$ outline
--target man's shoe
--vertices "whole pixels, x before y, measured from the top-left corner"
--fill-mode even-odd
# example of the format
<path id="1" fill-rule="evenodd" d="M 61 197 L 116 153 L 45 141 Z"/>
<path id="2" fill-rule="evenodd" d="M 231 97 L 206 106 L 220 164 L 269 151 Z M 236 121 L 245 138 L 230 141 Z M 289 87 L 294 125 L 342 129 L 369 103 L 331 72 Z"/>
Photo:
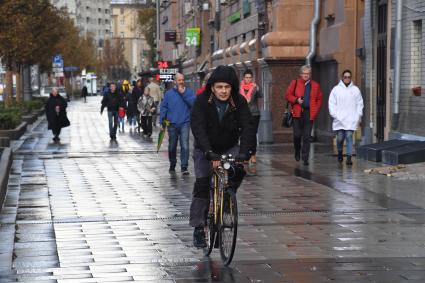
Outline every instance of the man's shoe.
<path id="1" fill-rule="evenodd" d="M 204 229 L 203 227 L 196 227 L 194 230 L 193 239 L 193 243 L 196 248 L 204 248 L 207 246 L 205 238 L 205 234 Z"/>
<path id="2" fill-rule="evenodd" d="M 342 151 L 338 151 L 338 162 L 341 163 L 343 162 L 343 155 Z"/>
<path id="3" fill-rule="evenodd" d="M 190 174 L 187 168 L 182 168 L 181 173 L 182 171 L 182 175 L 189 175 Z"/>
<path id="4" fill-rule="evenodd" d="M 304 166 L 308 166 L 309 164 L 308 160 L 304 160 L 303 163 Z"/>
<path id="5" fill-rule="evenodd" d="M 300 161 L 300 153 L 301 152 L 297 151 L 295 153 L 295 159 L 296 161 Z"/>
<path id="6" fill-rule="evenodd" d="M 169 169 L 169 173 L 175 173 L 175 167 L 171 167 L 170 165 Z"/>
<path id="7" fill-rule="evenodd" d="M 350 165 L 351 166 L 353 164 L 351 158 L 351 156 L 349 155 L 347 155 L 346 165 Z"/>

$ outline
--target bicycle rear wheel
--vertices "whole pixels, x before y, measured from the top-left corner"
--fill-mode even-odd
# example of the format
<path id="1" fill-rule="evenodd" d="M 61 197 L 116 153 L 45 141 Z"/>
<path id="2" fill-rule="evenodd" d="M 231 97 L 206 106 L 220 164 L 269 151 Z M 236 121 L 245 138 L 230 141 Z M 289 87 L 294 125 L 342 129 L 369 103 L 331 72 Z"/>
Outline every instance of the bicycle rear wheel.
<path id="1" fill-rule="evenodd" d="M 214 218 L 214 208 L 216 203 L 216 199 L 214 196 L 214 189 L 210 189 L 210 200 L 209 211 L 208 211 L 206 227 L 204 228 L 207 246 L 204 248 L 204 252 L 205 256 L 209 256 L 211 253 L 215 243 L 217 232 L 217 231 Z"/>
<path id="2" fill-rule="evenodd" d="M 231 190 L 226 190 L 223 195 L 223 206 L 221 210 L 221 223 L 219 231 L 220 248 L 220 252 L 224 265 L 228 265 L 231 263 L 234 253 L 236 245 L 237 236 L 238 216 L 238 212 L 236 194 Z"/>

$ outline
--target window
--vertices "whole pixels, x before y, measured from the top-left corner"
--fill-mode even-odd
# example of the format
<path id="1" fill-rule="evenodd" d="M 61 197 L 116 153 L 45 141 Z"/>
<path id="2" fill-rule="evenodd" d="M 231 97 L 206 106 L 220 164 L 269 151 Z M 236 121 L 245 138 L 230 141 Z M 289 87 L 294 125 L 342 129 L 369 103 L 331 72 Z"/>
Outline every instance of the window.
<path id="1" fill-rule="evenodd" d="M 120 10 L 120 14 L 123 15 L 124 13 L 124 8 L 121 8 Z"/>
<path id="2" fill-rule="evenodd" d="M 120 21 L 121 26 L 122 25 L 125 25 L 125 18 L 123 15 Z"/>
<path id="3" fill-rule="evenodd" d="M 120 34 L 122 39 L 123 37 L 124 39 L 124 32 L 122 32 Z"/>
<path id="4" fill-rule="evenodd" d="M 90 18 L 88 16 L 86 19 L 86 23 L 89 24 L 90 22 Z"/>
<path id="5" fill-rule="evenodd" d="M 423 50 L 422 37 L 422 20 L 414 20 L 413 23 L 413 27 L 411 41 L 411 78 L 412 78 L 411 82 L 413 87 L 419 86 L 421 85 L 422 71 L 422 54 Z"/>
<path id="6" fill-rule="evenodd" d="M 98 12 L 101 13 L 101 8 L 98 8 Z"/>
<path id="7" fill-rule="evenodd" d="M 107 9 L 105 9 L 105 14 L 109 14 L 109 10 Z"/>
<path id="8" fill-rule="evenodd" d="M 98 20 L 98 24 L 101 25 L 102 23 L 102 19 L 99 18 Z"/>

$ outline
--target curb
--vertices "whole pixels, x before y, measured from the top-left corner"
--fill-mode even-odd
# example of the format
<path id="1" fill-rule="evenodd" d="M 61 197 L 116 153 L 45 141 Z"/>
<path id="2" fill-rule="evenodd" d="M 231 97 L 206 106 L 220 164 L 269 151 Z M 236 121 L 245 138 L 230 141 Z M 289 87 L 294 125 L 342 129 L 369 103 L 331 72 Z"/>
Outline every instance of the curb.
<path id="1" fill-rule="evenodd" d="M 0 212 L 3 207 L 4 202 L 7 190 L 9 175 L 10 170 L 12 163 L 13 158 L 13 154 L 11 149 L 7 147 L 3 149 L 3 151 L 1 155 L 0 168 Z"/>

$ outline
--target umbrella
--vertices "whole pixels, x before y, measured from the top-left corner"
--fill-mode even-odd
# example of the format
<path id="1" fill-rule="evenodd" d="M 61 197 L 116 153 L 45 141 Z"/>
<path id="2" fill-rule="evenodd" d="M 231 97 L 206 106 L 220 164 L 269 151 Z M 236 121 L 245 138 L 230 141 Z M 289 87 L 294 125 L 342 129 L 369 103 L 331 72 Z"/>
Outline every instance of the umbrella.
<path id="1" fill-rule="evenodd" d="M 165 136 L 166 130 L 170 123 L 170 121 L 166 119 L 164 119 L 162 125 L 162 127 L 160 131 L 158 136 L 157 149 L 157 153 L 158 153 L 163 141 Z"/>

